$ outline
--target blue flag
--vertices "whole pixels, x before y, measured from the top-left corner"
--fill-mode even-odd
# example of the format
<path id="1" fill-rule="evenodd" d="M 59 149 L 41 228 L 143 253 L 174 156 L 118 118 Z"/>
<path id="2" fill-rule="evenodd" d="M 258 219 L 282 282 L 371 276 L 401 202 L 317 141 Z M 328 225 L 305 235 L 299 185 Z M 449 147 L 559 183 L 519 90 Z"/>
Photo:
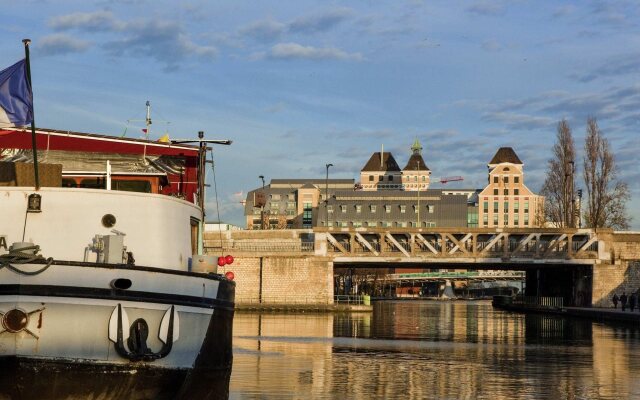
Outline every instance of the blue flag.
<path id="1" fill-rule="evenodd" d="M 24 59 L 0 72 L 0 127 L 5 126 L 25 126 L 30 124 L 33 120 L 33 99 L 31 87 L 27 79 L 26 66 L 26 62 Z"/>

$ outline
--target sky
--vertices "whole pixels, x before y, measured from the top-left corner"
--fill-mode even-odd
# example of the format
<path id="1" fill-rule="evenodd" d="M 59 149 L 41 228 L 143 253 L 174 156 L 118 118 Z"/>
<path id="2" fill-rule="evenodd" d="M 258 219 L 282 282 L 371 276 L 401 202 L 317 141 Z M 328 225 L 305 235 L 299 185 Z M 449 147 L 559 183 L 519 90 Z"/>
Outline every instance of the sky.
<path id="1" fill-rule="evenodd" d="M 215 179 L 210 172 L 206 218 L 245 226 L 241 200 L 265 178 L 325 178 L 325 164 L 332 163 L 330 178 L 359 178 L 360 170 L 374 151 L 391 151 L 402 168 L 408 160 L 411 145 L 417 137 L 423 145 L 423 157 L 434 178 L 461 175 L 465 180 L 446 184 L 432 183 L 432 188 L 483 188 L 487 181 L 487 164 L 500 146 L 512 146 L 524 164 L 525 184 L 536 192 L 541 189 L 559 121 L 565 117 L 572 128 L 578 152 L 577 187 L 584 188 L 581 164 L 587 117 L 594 116 L 614 151 L 620 179 L 628 183 L 632 198 L 628 205 L 632 229 L 640 230 L 640 135 L 640 2 L 621 0 L 549 1 L 541 0 L 482 1 L 372 0 L 335 1 L 283 0 L 274 1 L 56 0 L 0 0 L 0 52 L 3 69 L 24 57 L 23 38 L 32 39 L 30 49 L 36 123 L 38 127 L 141 138 L 146 100 L 152 102 L 152 140 L 168 133 L 171 138 L 195 138 L 201 129 L 209 139 L 233 139 L 231 147 L 214 147 Z"/>

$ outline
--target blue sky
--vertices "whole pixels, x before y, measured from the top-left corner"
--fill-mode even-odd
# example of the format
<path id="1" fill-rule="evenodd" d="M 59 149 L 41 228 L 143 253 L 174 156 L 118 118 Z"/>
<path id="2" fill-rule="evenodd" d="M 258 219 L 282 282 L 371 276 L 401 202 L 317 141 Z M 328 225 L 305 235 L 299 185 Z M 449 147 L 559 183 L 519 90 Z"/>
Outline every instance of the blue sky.
<path id="1" fill-rule="evenodd" d="M 272 178 L 324 178 L 325 163 L 332 163 L 331 178 L 355 178 L 372 153 L 384 145 L 404 167 L 416 136 L 423 143 L 423 156 L 434 177 L 461 175 L 465 180 L 447 187 L 481 188 L 486 184 L 486 165 L 499 146 L 512 146 L 525 164 L 525 183 L 534 191 L 540 190 L 559 119 L 566 118 L 572 127 L 581 158 L 587 116 L 595 116 L 615 152 L 620 175 L 631 187 L 632 200 L 628 205 L 634 229 L 640 229 L 640 171 L 637 167 L 640 148 L 640 3 L 633 1 L 401 1 L 272 1 L 52 0 L 2 1 L 0 54 L 5 68 L 24 56 L 21 38 L 30 37 L 36 124 L 40 127 L 98 133 L 140 137 L 141 123 L 126 121 L 144 118 L 144 102 L 151 101 L 155 122 L 151 136 L 156 138 L 168 131 L 172 138 L 194 137 L 202 129 L 208 138 L 230 138 L 234 145 L 215 149 L 221 219 L 244 226 L 240 201 L 248 191 L 260 185 L 259 174 Z M 208 219 L 216 219 L 215 198 L 209 190 Z M 583 187 L 580 167 L 578 186 Z"/>

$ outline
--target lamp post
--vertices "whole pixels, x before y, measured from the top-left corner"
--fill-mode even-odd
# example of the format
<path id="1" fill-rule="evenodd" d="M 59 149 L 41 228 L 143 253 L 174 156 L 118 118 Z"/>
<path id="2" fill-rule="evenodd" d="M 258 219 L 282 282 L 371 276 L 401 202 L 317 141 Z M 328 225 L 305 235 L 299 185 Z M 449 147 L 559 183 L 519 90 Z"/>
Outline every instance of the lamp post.
<path id="1" fill-rule="evenodd" d="M 260 228 L 261 230 L 265 229 L 264 226 L 264 202 L 266 202 L 266 196 L 264 192 L 265 182 L 264 175 L 260 175 L 259 178 L 262 182 L 262 196 L 264 196 L 261 206 L 260 219 Z"/>
<path id="2" fill-rule="evenodd" d="M 418 187 L 417 208 L 417 222 L 416 226 L 419 228 L 421 227 L 420 218 L 420 193 L 421 177 L 419 173 L 420 165 L 420 163 L 418 159 L 417 161 L 417 167 L 418 183 Z"/>
<path id="3" fill-rule="evenodd" d="M 328 229 L 329 225 L 328 214 L 328 181 L 329 167 L 333 167 L 333 164 L 329 163 L 327 164 L 326 165 L 326 170 L 325 191 L 325 217 L 326 217 L 325 221 L 325 225 Z"/>
<path id="4" fill-rule="evenodd" d="M 572 228 L 575 227 L 574 197 L 574 178 L 575 166 L 574 161 L 567 161 L 567 168 L 568 170 L 566 174 L 568 178 L 568 189 L 567 198 L 569 204 L 568 210 L 564 210 L 569 214 L 565 221 L 568 223 L 568 227 Z"/>

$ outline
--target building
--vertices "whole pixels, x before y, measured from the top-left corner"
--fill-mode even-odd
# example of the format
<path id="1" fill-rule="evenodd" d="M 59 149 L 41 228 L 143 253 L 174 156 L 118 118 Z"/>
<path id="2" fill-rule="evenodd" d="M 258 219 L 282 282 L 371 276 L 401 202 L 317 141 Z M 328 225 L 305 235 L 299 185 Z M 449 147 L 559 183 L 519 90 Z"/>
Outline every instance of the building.
<path id="1" fill-rule="evenodd" d="M 478 217 L 481 227 L 529 227 L 540 226 L 544 223 L 543 211 L 544 197 L 537 195 L 524 185 L 524 165 L 515 152 L 511 147 L 501 147 L 488 164 L 488 184 L 479 194 L 479 204 Z"/>
<path id="2" fill-rule="evenodd" d="M 354 191 L 355 179 L 272 179 L 269 185 L 248 192 L 245 201 L 245 216 L 247 229 L 289 229 L 310 228 L 316 225 L 319 202 L 324 201 L 327 194 L 331 196 L 337 191 Z"/>
<path id="3" fill-rule="evenodd" d="M 248 192 L 245 204 L 246 229 L 280 229 L 322 227 L 346 228 L 369 227 L 383 228 L 390 227 L 527 227 L 539 225 L 543 198 L 530 191 L 524 184 L 523 164 L 512 149 L 508 147 L 500 148 L 489 164 L 489 184 L 483 189 L 430 189 L 431 172 L 423 159 L 421 143 L 417 139 L 411 147 L 411 155 L 405 167 L 401 170 L 391 152 L 374 152 L 360 172 L 361 181 L 357 183 L 352 179 L 273 179 L 268 186 Z"/>
<path id="4" fill-rule="evenodd" d="M 423 190 L 427 190 L 429 186 L 431 172 L 422 158 L 422 147 L 417 138 L 411 147 L 412 153 L 404 169 L 400 170 L 398 164 L 391 153 L 383 151 L 374 153 L 362 169 L 360 175 L 360 186 L 363 191 L 396 190 L 414 191 Z"/>

